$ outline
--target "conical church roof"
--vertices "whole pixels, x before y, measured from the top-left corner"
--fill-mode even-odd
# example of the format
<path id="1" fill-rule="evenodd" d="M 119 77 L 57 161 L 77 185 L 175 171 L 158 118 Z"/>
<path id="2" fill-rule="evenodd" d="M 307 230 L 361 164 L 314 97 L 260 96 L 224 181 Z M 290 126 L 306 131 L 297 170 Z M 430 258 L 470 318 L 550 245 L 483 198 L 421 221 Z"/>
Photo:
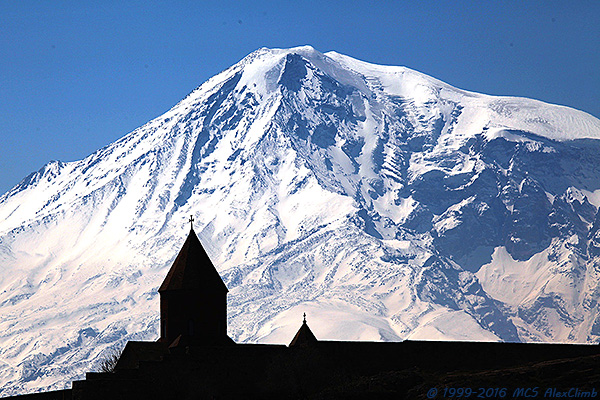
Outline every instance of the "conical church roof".
<path id="1" fill-rule="evenodd" d="M 289 346 L 293 346 L 306 345 L 318 342 L 318 340 L 312 332 L 308 326 L 304 317 L 303 323 L 291 342 Z"/>
<path id="2" fill-rule="evenodd" d="M 198 289 L 218 292 L 221 291 L 228 292 L 228 290 L 201 244 L 197 236 L 192 228 L 185 242 L 166 277 L 159 289 L 159 292 L 173 291 L 178 290 L 194 290 Z"/>

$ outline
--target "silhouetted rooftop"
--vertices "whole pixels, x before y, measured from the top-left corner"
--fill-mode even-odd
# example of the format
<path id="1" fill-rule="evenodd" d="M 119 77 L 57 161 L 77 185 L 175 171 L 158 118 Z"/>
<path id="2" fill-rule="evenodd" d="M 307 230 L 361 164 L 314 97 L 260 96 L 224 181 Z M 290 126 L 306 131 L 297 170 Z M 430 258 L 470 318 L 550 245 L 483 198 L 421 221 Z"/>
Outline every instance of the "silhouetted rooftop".
<path id="1" fill-rule="evenodd" d="M 294 346 L 305 345 L 318 342 L 318 340 L 307 325 L 306 318 L 304 318 L 302 325 L 294 337 L 289 346 Z"/>
<path id="2" fill-rule="evenodd" d="M 188 290 L 205 289 L 213 291 L 221 291 L 229 292 L 202 246 L 197 236 L 192 228 L 185 242 L 161 286 L 160 285 L 159 292 L 163 292 L 177 290 Z"/>

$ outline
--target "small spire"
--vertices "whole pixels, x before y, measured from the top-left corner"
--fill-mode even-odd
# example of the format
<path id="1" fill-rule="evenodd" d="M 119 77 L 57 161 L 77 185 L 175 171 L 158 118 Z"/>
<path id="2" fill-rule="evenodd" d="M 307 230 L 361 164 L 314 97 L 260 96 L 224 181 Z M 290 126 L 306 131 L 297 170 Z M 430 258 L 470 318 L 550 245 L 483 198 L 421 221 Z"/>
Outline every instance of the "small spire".
<path id="1" fill-rule="evenodd" d="M 190 215 L 190 217 L 189 221 L 191 225 L 191 230 L 193 230 L 193 224 L 194 220 L 193 215 Z"/>
<path id="2" fill-rule="evenodd" d="M 300 328 L 297 332 L 289 346 L 303 346 L 310 345 L 314 343 L 318 342 L 318 340 L 312 332 L 306 322 L 306 313 L 303 313 L 303 323 Z"/>

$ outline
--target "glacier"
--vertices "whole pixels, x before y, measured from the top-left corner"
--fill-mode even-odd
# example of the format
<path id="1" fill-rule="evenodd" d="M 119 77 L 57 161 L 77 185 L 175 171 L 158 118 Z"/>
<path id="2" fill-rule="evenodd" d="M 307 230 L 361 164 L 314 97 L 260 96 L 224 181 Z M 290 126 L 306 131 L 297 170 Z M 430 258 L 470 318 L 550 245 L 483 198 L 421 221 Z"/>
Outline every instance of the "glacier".
<path id="1" fill-rule="evenodd" d="M 305 312 L 318 339 L 399 341 L 408 339 L 599 343 L 600 339 L 599 292 L 600 266 L 600 120 L 581 111 L 524 98 L 491 96 L 465 91 L 405 67 L 375 65 L 333 52 L 321 53 L 309 46 L 287 49 L 260 49 L 198 87 L 168 112 L 82 160 L 73 162 L 52 161 L 0 197 L 0 396 L 66 387 L 100 364 L 102 357 L 131 340 L 153 340 L 158 337 L 159 307 L 157 290 L 186 236 L 189 216 L 194 215 L 196 232 L 228 288 L 228 335 L 240 342 L 289 343 Z"/>

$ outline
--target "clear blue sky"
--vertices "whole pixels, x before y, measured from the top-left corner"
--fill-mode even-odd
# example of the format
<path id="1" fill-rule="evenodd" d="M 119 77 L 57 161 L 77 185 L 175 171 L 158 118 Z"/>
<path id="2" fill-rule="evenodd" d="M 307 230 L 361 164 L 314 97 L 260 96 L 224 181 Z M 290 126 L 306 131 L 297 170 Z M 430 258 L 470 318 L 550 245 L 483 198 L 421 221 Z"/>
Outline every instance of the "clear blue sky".
<path id="1" fill-rule="evenodd" d="M 4 193 L 28 174 L 54 159 L 69 161 L 80 159 L 166 111 L 201 83 L 260 47 L 291 47 L 308 44 L 323 52 L 332 50 L 370 62 L 405 66 L 428 74 L 459 88 L 490 94 L 522 96 L 574 107 L 600 118 L 600 1 L 358 1 L 285 1 L 111 1 L 18 1 L 0 0 L 0 193 Z"/>

